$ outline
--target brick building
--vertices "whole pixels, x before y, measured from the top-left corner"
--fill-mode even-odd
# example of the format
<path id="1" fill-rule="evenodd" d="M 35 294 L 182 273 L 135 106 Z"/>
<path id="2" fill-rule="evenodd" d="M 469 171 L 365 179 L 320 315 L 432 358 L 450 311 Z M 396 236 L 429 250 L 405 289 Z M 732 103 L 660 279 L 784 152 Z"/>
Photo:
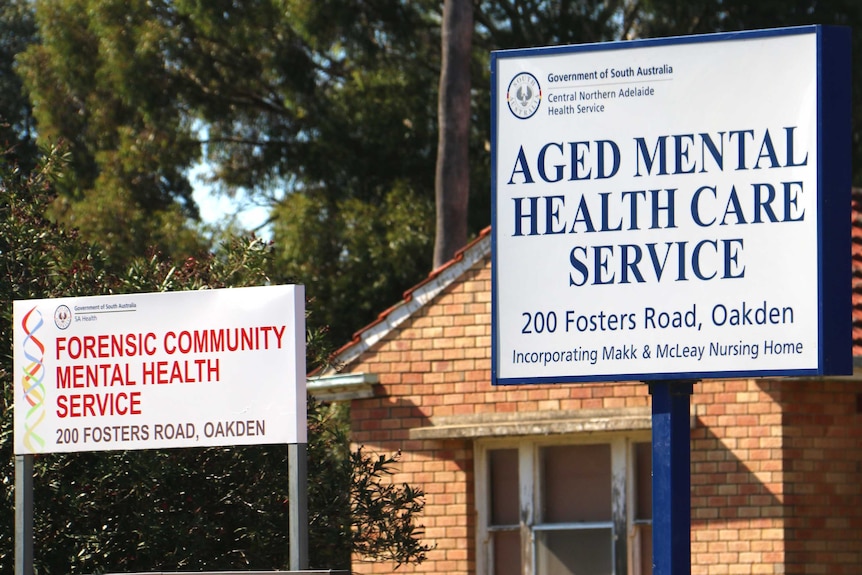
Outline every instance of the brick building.
<path id="1" fill-rule="evenodd" d="M 396 480 L 425 490 L 424 542 L 435 546 L 423 565 L 401 567 L 398 571 L 447 574 L 586 573 L 646 574 L 651 572 L 650 400 L 646 384 L 638 382 L 491 387 L 491 313 L 490 229 L 485 232 L 339 350 L 340 373 L 322 374 L 309 382 L 310 392 L 322 399 L 351 401 L 352 441 L 370 451 L 403 453 Z M 854 377 L 821 379 L 768 378 L 700 381 L 691 399 L 692 574 L 862 574 L 862 387 Z M 391 573 L 393 565 L 363 563 L 356 559 L 352 570 L 361 573 Z M 862 262 L 862 233 L 858 224 L 854 228 L 854 273 Z M 862 309 L 862 299 L 854 299 L 854 314 Z M 854 340 L 862 336 L 854 322 Z"/>

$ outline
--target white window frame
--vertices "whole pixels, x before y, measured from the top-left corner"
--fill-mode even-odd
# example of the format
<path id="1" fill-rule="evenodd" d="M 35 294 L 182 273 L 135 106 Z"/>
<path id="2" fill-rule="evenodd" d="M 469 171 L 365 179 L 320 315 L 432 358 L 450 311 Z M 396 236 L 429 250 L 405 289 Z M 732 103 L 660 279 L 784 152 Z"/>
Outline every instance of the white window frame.
<path id="1" fill-rule="evenodd" d="M 492 529 L 488 525 L 490 520 L 488 472 L 489 464 L 488 451 L 498 449 L 518 449 L 519 485 L 519 505 L 522 575 L 535 574 L 535 531 L 588 526 L 583 524 L 536 524 L 541 496 L 536 487 L 539 481 L 540 449 L 544 446 L 582 444 L 609 444 L 611 449 L 612 519 L 611 523 L 589 524 L 590 527 L 610 527 L 613 531 L 614 575 L 650 575 L 640 572 L 639 541 L 640 531 L 638 524 L 651 524 L 651 520 L 636 521 L 635 488 L 636 473 L 635 444 L 651 442 L 649 430 L 622 433 L 583 434 L 550 436 L 509 437 L 477 440 L 475 446 L 475 496 L 477 516 L 477 574 L 491 575 L 493 571 Z M 627 567 L 620 573 L 622 562 Z"/>

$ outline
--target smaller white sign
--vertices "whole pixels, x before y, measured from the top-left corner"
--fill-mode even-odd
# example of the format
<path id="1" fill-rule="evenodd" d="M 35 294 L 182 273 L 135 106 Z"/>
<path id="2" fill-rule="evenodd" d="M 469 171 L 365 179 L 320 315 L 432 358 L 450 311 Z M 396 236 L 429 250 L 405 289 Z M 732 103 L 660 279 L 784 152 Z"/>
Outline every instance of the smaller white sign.
<path id="1" fill-rule="evenodd" d="M 212 290 L 14 301 L 14 314 L 15 454 L 265 444 L 306 442 L 304 286 L 291 285 Z"/>

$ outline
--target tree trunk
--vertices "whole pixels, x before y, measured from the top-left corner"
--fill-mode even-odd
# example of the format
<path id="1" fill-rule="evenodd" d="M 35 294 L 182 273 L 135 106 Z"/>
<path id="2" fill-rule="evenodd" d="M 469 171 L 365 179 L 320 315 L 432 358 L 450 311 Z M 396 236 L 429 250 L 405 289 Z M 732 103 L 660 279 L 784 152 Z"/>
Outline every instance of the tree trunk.
<path id="1" fill-rule="evenodd" d="M 467 242 L 467 211 L 469 191 L 469 171 L 468 142 L 470 127 L 470 68 L 473 25 L 472 0 L 445 0 L 443 10 L 443 20 L 441 33 L 442 59 L 439 87 L 438 114 L 439 133 L 435 179 L 436 215 L 436 234 L 433 265 L 437 268 L 452 258 Z"/>

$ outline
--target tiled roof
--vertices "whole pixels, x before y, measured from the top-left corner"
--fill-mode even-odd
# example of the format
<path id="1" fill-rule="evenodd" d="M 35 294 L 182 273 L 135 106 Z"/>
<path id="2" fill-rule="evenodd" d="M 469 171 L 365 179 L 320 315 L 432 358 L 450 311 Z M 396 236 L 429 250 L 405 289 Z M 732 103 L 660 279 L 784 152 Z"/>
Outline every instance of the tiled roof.
<path id="1" fill-rule="evenodd" d="M 426 279 L 404 293 L 404 299 L 381 313 L 375 321 L 356 332 L 349 342 L 336 351 L 334 355 L 340 363 L 348 363 L 373 345 L 418 309 L 431 300 L 477 261 L 489 253 L 491 248 L 490 226 L 481 231 L 479 236 L 457 253 L 454 258 L 442 266 L 432 271 Z M 853 353 L 854 357 L 862 357 L 862 188 L 852 188 L 852 279 Z"/>
<path id="2" fill-rule="evenodd" d="M 334 353 L 337 363 L 342 364 L 348 363 L 379 341 L 419 309 L 432 300 L 442 291 L 460 277 L 478 261 L 490 253 L 491 247 L 490 226 L 481 231 L 478 237 L 456 253 L 452 259 L 431 272 L 426 279 L 405 292 L 401 301 L 379 314 L 375 321 L 356 332 L 351 340 Z M 312 375 L 326 375 L 316 373 Z"/>
<path id="3" fill-rule="evenodd" d="M 853 325 L 852 329 L 853 345 L 853 353 L 854 357 L 862 356 L 862 188 L 852 188 L 852 239 L 851 243 L 852 263 L 852 307 Z"/>

